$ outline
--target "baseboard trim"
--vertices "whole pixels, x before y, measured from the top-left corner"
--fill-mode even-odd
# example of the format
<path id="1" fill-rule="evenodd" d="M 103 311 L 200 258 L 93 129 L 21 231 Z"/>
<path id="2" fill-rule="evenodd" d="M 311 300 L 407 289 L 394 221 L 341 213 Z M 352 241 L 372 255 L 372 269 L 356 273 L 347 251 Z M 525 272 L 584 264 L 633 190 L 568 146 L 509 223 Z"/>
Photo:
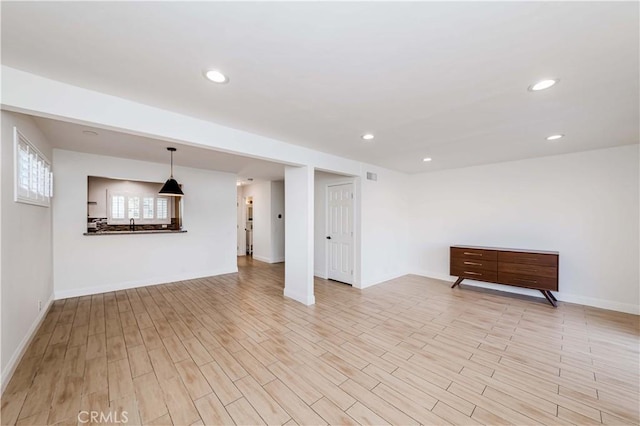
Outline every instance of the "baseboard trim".
<path id="1" fill-rule="evenodd" d="M 360 285 L 354 284 L 353 286 L 356 288 L 363 289 L 367 288 L 384 283 L 385 282 L 408 275 L 408 273 L 400 273 L 396 274 L 391 274 L 383 279 L 374 282 L 366 283 L 360 283 Z"/>
<path id="2" fill-rule="evenodd" d="M 640 306 L 628 303 L 623 303 L 607 300 L 559 292 L 554 292 L 555 297 L 560 301 L 598 308 L 632 314 L 636 315 L 640 315 Z M 535 297 L 540 298 L 544 298 L 539 291 L 497 284 L 487 283 L 465 279 L 463 284 L 476 287 L 485 288 L 511 293 Z M 411 274 L 443 281 L 450 283 L 455 281 L 455 277 L 427 271 L 412 272 Z"/>
<path id="3" fill-rule="evenodd" d="M 284 296 L 294 300 L 303 304 L 307 305 L 307 306 L 315 304 L 315 297 L 313 294 L 306 296 L 292 291 L 286 287 L 285 286 L 284 292 Z"/>
<path id="4" fill-rule="evenodd" d="M 328 279 L 328 278 L 327 274 L 323 271 L 316 270 L 315 272 L 314 270 L 314 276 L 320 278 L 324 279 Z"/>
<path id="5" fill-rule="evenodd" d="M 158 277 L 149 279 L 124 282 L 85 288 L 57 291 L 55 293 L 55 300 L 98 294 L 114 291 L 124 290 L 133 288 L 150 286 L 188 280 L 203 278 L 220 275 L 234 273 L 238 272 L 237 265 L 235 267 L 194 273 L 188 273 L 165 277 Z"/>
<path id="6" fill-rule="evenodd" d="M 0 394 L 4 392 L 18 365 L 34 337 L 42 322 L 49 310 L 54 300 L 54 294 L 52 293 L 44 308 L 40 311 L 21 342 L 15 351 L 1 375 Z"/>
<path id="7" fill-rule="evenodd" d="M 253 254 L 255 255 L 252 256 L 254 260 L 257 260 L 262 262 L 271 264 L 276 263 L 280 263 L 285 261 L 285 257 L 281 257 L 273 259 L 258 255 Z"/>
<path id="8" fill-rule="evenodd" d="M 615 311 L 637 315 L 640 315 L 640 306 L 638 305 L 631 304 L 593 298 L 577 295 L 562 293 L 557 293 L 556 296 L 559 301 L 561 301 L 583 305 L 602 309 Z"/>

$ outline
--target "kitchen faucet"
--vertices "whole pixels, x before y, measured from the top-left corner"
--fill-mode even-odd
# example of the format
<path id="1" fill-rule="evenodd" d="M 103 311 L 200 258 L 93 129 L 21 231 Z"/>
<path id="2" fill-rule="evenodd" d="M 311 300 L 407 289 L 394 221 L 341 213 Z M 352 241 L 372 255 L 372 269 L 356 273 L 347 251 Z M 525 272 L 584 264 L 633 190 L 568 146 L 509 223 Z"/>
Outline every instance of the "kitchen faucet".
<path id="1" fill-rule="evenodd" d="M 136 219 L 132 218 L 130 220 L 130 231 L 135 231 L 135 220 Z"/>

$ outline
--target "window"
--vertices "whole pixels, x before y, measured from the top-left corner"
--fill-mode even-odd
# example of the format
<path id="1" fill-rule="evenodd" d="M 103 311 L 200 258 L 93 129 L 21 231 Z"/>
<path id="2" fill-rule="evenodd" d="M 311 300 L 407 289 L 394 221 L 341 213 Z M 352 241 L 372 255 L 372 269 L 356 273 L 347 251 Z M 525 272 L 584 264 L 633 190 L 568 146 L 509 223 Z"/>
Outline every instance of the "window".
<path id="1" fill-rule="evenodd" d="M 170 204 L 168 198 L 150 194 L 124 193 L 119 193 L 107 191 L 107 199 L 109 206 L 107 210 L 109 215 L 108 220 L 108 224 L 112 225 L 123 224 L 129 224 L 130 219 L 134 219 L 136 224 L 171 224 L 170 209 Z"/>
<path id="2" fill-rule="evenodd" d="M 159 197 L 158 199 L 157 197 L 157 218 L 160 219 L 167 219 L 168 217 L 168 199 L 163 197 Z"/>
<path id="3" fill-rule="evenodd" d="M 37 205 L 46 207 L 50 207 L 50 201 L 53 195 L 53 176 L 51 170 L 51 165 L 44 155 L 14 126 L 14 180 L 15 184 L 14 197 L 14 201 L 24 203 Z"/>
<path id="4" fill-rule="evenodd" d="M 112 197 L 111 210 L 111 219 L 125 219 L 125 214 L 124 203 L 125 197 L 116 195 Z"/>
<path id="5" fill-rule="evenodd" d="M 131 219 L 140 219 L 140 197 L 135 196 L 131 196 L 129 197 L 128 198 L 128 218 Z"/>
<path id="6" fill-rule="evenodd" d="M 143 200 L 143 219 L 153 219 L 155 218 L 154 213 L 154 198 L 152 197 L 144 197 Z"/>

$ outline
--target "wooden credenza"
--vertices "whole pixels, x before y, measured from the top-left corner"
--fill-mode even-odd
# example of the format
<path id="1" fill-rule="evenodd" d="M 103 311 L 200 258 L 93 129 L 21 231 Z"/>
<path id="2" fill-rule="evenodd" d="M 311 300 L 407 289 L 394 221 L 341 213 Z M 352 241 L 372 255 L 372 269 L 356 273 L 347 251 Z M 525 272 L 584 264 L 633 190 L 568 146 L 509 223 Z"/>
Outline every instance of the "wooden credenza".
<path id="1" fill-rule="evenodd" d="M 450 246 L 450 275 L 459 277 L 452 287 L 453 288 L 460 284 L 465 278 L 480 281 L 534 289 L 538 289 L 555 308 L 557 300 L 550 291 L 558 291 L 558 279 L 559 253 L 551 251 L 536 251 L 502 248 L 467 246 Z"/>

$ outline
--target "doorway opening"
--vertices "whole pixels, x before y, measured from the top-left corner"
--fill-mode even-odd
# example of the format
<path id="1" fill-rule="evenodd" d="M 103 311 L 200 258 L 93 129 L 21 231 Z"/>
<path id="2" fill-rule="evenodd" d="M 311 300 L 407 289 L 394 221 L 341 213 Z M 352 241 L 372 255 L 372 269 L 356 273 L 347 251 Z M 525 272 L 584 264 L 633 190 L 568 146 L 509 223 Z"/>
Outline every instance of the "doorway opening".
<path id="1" fill-rule="evenodd" d="M 358 229 L 356 212 L 357 204 L 357 178 L 319 171 L 315 171 L 315 213 L 314 276 L 356 286 L 358 285 L 357 248 Z"/>
<path id="2" fill-rule="evenodd" d="M 246 216 L 245 225 L 245 256 L 253 256 L 253 197 L 250 196 L 245 198 L 244 206 L 245 210 L 245 218 Z"/>
<path id="3" fill-rule="evenodd" d="M 254 179 L 237 187 L 238 220 L 237 253 L 239 257 L 245 256 L 245 259 L 238 259 L 245 261 L 250 258 L 258 262 L 273 263 L 279 263 L 285 261 L 284 243 L 284 180 L 271 181 Z"/>

